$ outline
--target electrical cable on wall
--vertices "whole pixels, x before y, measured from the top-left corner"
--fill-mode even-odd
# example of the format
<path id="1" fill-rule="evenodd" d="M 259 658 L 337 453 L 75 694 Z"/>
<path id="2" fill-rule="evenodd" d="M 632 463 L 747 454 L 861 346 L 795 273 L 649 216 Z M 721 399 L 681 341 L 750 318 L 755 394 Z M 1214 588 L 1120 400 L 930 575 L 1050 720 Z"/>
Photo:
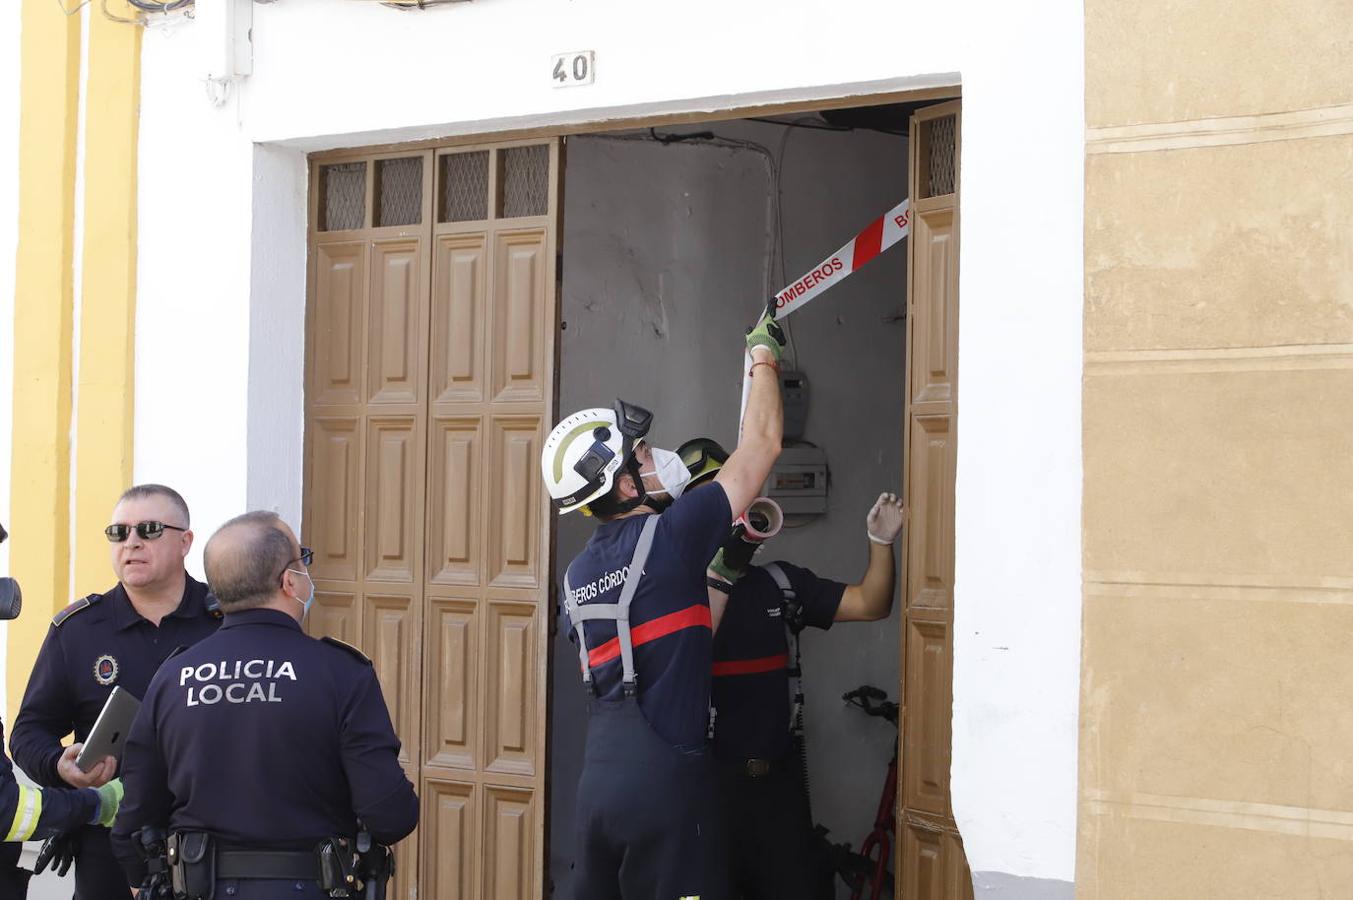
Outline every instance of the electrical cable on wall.
<path id="1" fill-rule="evenodd" d="M 403 11 L 425 10 L 432 7 L 469 2 L 472 0 L 373 0 L 383 6 Z"/>
<path id="2" fill-rule="evenodd" d="M 684 143 L 751 151 L 759 155 L 765 163 L 768 179 L 767 216 L 767 230 L 768 248 L 762 293 L 769 297 L 775 277 L 776 243 L 775 224 L 779 215 L 779 175 L 775 157 L 768 147 L 753 141 L 720 136 L 709 130 L 684 133 L 659 133 L 656 128 L 649 128 L 647 134 L 609 135 L 593 135 L 591 139 L 646 142 L 655 141 L 663 146 Z"/>
<path id="3" fill-rule="evenodd" d="M 144 12 L 157 13 L 167 13 L 182 10 L 194 6 L 196 0 L 125 0 L 128 4 Z"/>
<path id="4" fill-rule="evenodd" d="M 161 3 L 156 0 L 124 0 L 128 5 L 138 11 L 135 15 L 129 17 L 118 14 L 109 9 L 109 0 L 100 0 L 100 10 L 105 19 L 120 24 L 139 26 L 146 26 L 152 21 L 147 14 L 167 15 L 171 13 L 178 12 L 190 18 L 195 7 L 195 0 L 165 0 Z M 84 0 L 73 9 L 67 7 L 64 0 L 56 0 L 58 5 L 66 15 L 73 15 L 93 0 Z"/>

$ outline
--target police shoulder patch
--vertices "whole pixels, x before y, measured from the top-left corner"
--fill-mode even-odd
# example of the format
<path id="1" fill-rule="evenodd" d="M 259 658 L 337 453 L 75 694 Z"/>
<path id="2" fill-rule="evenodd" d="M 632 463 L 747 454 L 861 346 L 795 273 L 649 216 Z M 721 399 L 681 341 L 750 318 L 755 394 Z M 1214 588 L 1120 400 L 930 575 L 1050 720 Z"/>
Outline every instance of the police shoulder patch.
<path id="1" fill-rule="evenodd" d="M 325 636 L 320 639 L 325 643 L 340 649 L 352 655 L 360 660 L 367 665 L 372 665 L 372 660 L 356 647 L 341 640 L 329 636 Z"/>
<path id="2" fill-rule="evenodd" d="M 52 624 L 59 627 L 68 619 L 75 614 L 90 607 L 103 598 L 101 594 L 90 594 L 71 603 L 53 617 Z"/>

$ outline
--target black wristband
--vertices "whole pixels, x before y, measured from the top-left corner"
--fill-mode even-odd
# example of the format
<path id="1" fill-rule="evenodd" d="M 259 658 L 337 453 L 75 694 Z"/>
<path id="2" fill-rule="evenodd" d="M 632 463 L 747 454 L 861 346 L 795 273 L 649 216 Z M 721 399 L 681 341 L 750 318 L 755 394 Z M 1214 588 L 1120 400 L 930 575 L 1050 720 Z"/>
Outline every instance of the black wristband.
<path id="1" fill-rule="evenodd" d="M 707 575 L 706 581 L 708 586 L 725 594 L 731 594 L 732 584 L 710 575 Z"/>
<path id="2" fill-rule="evenodd" d="M 750 564 L 753 557 L 760 545 L 744 539 L 745 527 L 737 524 L 732 530 L 729 537 L 724 541 L 722 548 L 724 555 L 724 565 L 731 570 L 740 571 L 745 570 Z"/>

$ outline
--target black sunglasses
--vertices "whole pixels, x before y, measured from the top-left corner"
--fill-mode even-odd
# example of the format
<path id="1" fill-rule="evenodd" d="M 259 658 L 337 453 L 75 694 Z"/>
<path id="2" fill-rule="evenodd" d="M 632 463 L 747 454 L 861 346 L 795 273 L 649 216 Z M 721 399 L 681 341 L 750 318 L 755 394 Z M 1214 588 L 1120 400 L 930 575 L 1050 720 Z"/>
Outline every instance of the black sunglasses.
<path id="1" fill-rule="evenodd" d="M 308 568 L 313 560 L 314 551 L 308 547 L 300 546 L 301 555 L 298 558 L 288 561 L 283 570 L 278 577 L 279 582 L 284 578 L 287 571 L 291 571 L 291 566 L 298 561 Z"/>
<path id="2" fill-rule="evenodd" d="M 165 528 L 183 532 L 187 529 L 156 521 L 140 522 L 134 526 L 125 524 L 114 524 L 107 527 L 103 532 L 109 542 L 118 543 L 126 541 L 134 530 L 142 539 L 149 540 L 157 539 L 164 534 Z"/>

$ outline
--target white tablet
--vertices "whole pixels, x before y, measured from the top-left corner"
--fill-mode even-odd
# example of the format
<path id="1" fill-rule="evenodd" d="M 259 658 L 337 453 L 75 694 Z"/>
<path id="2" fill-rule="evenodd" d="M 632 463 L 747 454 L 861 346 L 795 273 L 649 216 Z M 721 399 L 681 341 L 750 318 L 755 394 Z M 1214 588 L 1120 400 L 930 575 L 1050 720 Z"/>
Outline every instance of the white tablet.
<path id="1" fill-rule="evenodd" d="M 140 700 L 120 687 L 115 687 L 109 696 L 81 750 L 76 759 L 76 765 L 83 771 L 87 772 L 105 758 L 111 756 L 121 761 L 124 743 L 140 705 Z"/>

